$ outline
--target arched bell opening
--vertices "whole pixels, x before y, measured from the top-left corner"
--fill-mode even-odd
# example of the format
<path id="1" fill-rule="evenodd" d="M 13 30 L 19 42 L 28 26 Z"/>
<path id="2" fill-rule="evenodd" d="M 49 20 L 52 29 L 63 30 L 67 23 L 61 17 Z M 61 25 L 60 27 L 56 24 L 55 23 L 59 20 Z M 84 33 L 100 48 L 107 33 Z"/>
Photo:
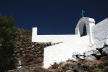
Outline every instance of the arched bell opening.
<path id="1" fill-rule="evenodd" d="M 80 19 L 75 29 L 75 34 L 79 36 L 80 37 L 87 35 L 88 35 L 90 43 L 93 44 L 94 44 L 93 37 L 93 33 L 92 35 L 93 31 L 93 27 L 95 26 L 95 20 L 92 18 L 84 17 Z"/>
<path id="2" fill-rule="evenodd" d="M 81 37 L 87 35 L 87 31 L 86 26 L 84 23 L 83 30 L 83 34 L 82 32 Z"/>
<path id="3" fill-rule="evenodd" d="M 80 22 L 79 27 L 78 31 L 79 30 L 80 37 L 87 35 L 87 28 L 85 23 L 81 23 Z"/>

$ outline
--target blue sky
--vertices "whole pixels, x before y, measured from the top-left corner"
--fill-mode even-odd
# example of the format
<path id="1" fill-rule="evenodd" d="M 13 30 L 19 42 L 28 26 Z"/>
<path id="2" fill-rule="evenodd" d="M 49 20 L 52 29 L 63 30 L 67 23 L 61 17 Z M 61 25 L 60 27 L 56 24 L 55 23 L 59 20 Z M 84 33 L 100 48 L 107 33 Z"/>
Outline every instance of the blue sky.
<path id="1" fill-rule="evenodd" d="M 13 16 L 15 19 L 15 26 L 18 27 L 26 29 L 30 29 L 34 26 L 37 26 L 38 28 L 38 33 L 41 34 L 73 34 L 74 32 L 75 27 L 78 21 L 81 17 L 81 10 L 84 9 L 85 11 L 85 16 L 87 17 L 91 17 L 95 19 L 96 21 L 96 23 L 108 17 L 108 4 L 107 0 L 0 0 L 0 14 L 1 12 L 3 16 Z"/>

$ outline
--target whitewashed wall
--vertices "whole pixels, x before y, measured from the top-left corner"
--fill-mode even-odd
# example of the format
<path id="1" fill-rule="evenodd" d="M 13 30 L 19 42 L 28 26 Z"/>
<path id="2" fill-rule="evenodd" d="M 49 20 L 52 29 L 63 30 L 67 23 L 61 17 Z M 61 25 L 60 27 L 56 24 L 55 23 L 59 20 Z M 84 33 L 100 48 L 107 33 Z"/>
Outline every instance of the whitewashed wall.
<path id="1" fill-rule="evenodd" d="M 47 68 L 54 63 L 54 62 L 59 63 L 63 61 L 65 61 L 69 59 L 75 59 L 71 56 L 76 53 L 79 54 L 83 54 L 83 52 L 91 50 L 92 50 L 94 49 L 90 47 L 89 44 L 89 37 L 87 36 L 82 37 L 74 36 L 70 38 L 66 38 L 65 42 L 64 40 L 63 43 L 58 44 L 53 46 L 51 46 L 44 48 L 44 67 Z"/>
<path id="2" fill-rule="evenodd" d="M 61 43 L 52 46 L 46 47 L 44 50 L 44 67 L 47 68 L 52 64 L 55 62 L 60 63 L 61 61 L 65 61 L 69 59 L 70 59 L 74 58 L 72 56 L 74 53 L 83 54 L 83 52 L 91 50 L 95 50 L 95 48 L 91 46 L 91 42 L 93 44 L 94 42 L 92 32 L 93 34 L 93 27 L 95 27 L 95 23 L 94 19 L 86 17 L 84 17 L 80 19 L 77 25 L 75 30 L 76 32 L 76 34 L 74 35 L 37 35 L 37 28 L 35 27 L 31 30 L 33 31 L 32 34 L 32 42 L 47 42 L 56 43 L 60 42 Z M 80 34 L 83 33 L 83 27 L 85 23 L 86 25 L 87 31 L 87 35 L 85 36 L 80 37 Z"/>

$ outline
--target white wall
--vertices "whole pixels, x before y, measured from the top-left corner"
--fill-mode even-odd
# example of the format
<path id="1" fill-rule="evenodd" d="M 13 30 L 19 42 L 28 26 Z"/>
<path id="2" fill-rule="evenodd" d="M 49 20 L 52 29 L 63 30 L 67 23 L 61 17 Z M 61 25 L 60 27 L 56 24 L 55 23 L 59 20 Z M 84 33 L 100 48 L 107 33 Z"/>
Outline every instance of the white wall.
<path id="1" fill-rule="evenodd" d="M 74 37 L 74 35 L 37 35 L 35 39 L 34 37 L 34 41 L 37 42 L 53 42 L 51 43 L 63 42 L 69 39 Z"/>
<path id="2" fill-rule="evenodd" d="M 72 37 L 67 39 L 66 37 L 67 40 L 63 41 L 64 42 L 53 46 L 51 46 L 44 48 L 44 67 L 47 68 L 54 63 L 54 62 L 59 63 L 63 61 L 65 61 L 69 59 L 73 59 L 72 55 L 75 53 L 82 54 L 83 54 L 83 52 L 91 50 L 93 50 L 93 48 L 89 47 L 89 37 L 88 36 L 80 37 L 79 37 L 75 35 L 75 36 Z"/>
<path id="3" fill-rule="evenodd" d="M 69 59 L 70 59 L 74 58 L 71 56 L 75 53 L 83 54 L 83 52 L 91 50 L 93 50 L 96 48 L 91 47 L 90 43 L 92 43 L 92 37 L 90 36 L 92 36 L 91 32 L 92 34 L 92 29 L 95 24 L 93 23 L 95 23 L 94 19 L 86 17 L 84 17 L 80 19 L 76 27 L 75 32 L 76 30 L 76 35 L 37 35 L 37 28 L 33 28 L 32 38 L 32 42 L 47 42 L 56 43 L 60 42 L 60 44 L 58 44 L 44 48 L 44 67 L 47 68 L 52 64 L 55 62 L 60 63 L 61 61 L 65 61 Z M 80 35 L 83 31 L 83 25 L 86 24 L 87 29 L 87 33 L 88 35 L 81 37 L 80 36 Z"/>

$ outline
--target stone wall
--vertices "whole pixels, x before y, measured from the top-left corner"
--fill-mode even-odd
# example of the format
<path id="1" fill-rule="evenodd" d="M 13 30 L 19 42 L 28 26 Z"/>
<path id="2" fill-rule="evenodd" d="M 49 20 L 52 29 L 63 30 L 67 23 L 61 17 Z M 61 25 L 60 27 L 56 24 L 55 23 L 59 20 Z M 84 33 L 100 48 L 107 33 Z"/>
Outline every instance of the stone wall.
<path id="1" fill-rule="evenodd" d="M 15 63 L 17 68 L 19 66 L 18 61 L 19 58 L 21 61 L 21 66 L 25 66 L 33 64 L 42 63 L 43 61 L 43 52 L 44 48 L 52 44 L 50 43 L 41 43 L 33 42 L 31 41 L 31 37 L 32 35 L 30 30 L 18 29 L 17 33 L 18 31 L 18 37 L 16 39 L 15 43 L 14 54 L 13 54 L 15 58 Z"/>

